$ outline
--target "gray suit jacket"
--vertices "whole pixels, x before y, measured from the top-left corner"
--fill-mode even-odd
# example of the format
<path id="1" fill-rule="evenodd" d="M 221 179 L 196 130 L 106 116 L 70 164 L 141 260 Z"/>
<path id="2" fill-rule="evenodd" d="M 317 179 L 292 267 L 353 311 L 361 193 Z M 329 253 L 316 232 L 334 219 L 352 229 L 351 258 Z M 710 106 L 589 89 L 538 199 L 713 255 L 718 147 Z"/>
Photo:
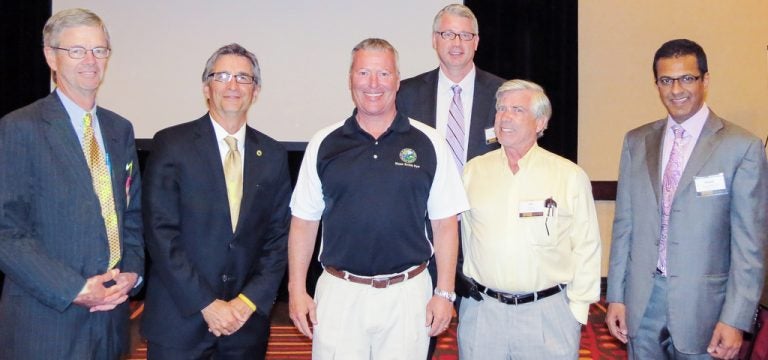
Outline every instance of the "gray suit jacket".
<path id="1" fill-rule="evenodd" d="M 495 116 L 495 92 L 505 80 L 492 74 L 476 68 L 476 74 L 467 153 L 467 162 L 475 157 L 500 148 L 499 143 L 486 144 L 484 132 L 486 128 L 493 128 Z M 439 68 L 402 81 L 397 96 L 397 107 L 398 111 L 413 119 L 420 121 L 434 128 L 436 123 L 436 111 L 438 75 Z"/>
<path id="2" fill-rule="evenodd" d="M 746 331 L 750 330 L 763 283 L 764 273 L 764 254 L 767 238 L 766 208 L 768 201 L 768 168 L 761 141 L 743 129 L 720 118 L 711 112 L 682 175 L 672 204 L 667 255 L 668 271 L 668 326 L 675 345 L 682 352 L 705 353 L 715 325 L 719 321 Z M 661 210 L 661 152 L 666 118 L 631 130 L 625 137 L 621 159 L 608 281 L 607 301 L 626 304 L 629 337 L 635 336 L 651 295 L 658 256 Z M 708 196 L 697 195 L 695 177 L 723 174 L 728 194 Z"/>
<path id="3" fill-rule="evenodd" d="M 103 273 L 107 270 L 109 253 L 106 233 L 98 199 L 93 189 L 89 170 L 78 139 L 63 105 L 55 92 L 0 119 L 0 269 L 6 276 L 0 303 L 0 359 L 70 359 L 115 358 L 127 345 L 128 306 L 125 302 L 112 311 L 92 313 L 72 302 L 89 277 Z M 96 109 L 106 149 L 110 157 L 113 189 L 122 243 L 121 271 L 143 274 L 144 260 L 140 206 L 140 181 L 132 126 L 127 120 L 103 108 Z"/>

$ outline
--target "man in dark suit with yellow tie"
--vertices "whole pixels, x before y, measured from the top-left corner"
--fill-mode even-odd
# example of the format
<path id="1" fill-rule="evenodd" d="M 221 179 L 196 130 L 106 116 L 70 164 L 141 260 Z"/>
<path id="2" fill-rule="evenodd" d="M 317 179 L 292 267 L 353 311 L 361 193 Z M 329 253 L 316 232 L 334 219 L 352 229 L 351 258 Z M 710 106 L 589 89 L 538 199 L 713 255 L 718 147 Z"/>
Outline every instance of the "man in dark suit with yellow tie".
<path id="1" fill-rule="evenodd" d="M 289 216 L 290 182 L 286 151 L 281 144 L 247 125 L 247 111 L 255 101 L 261 88 L 260 70 L 256 57 L 237 43 L 219 48 L 209 59 L 203 73 L 203 90 L 210 112 L 199 119 L 160 131 L 155 136 L 145 175 L 144 189 L 146 236 L 150 258 L 149 275 L 142 332 L 148 340 L 148 359 L 257 359 L 265 357 L 269 328 L 269 315 L 285 270 Z"/>
<path id="2" fill-rule="evenodd" d="M 0 359 L 116 359 L 128 349 L 128 295 L 139 290 L 144 263 L 138 163 L 132 126 L 127 120 L 112 112 L 96 105 L 97 92 L 104 76 L 111 49 L 108 32 L 103 22 L 96 14 L 84 9 L 62 10 L 50 18 L 43 29 L 44 56 L 53 73 L 56 90 L 49 95 L 0 119 L 0 269 L 6 276 L 0 303 Z"/>

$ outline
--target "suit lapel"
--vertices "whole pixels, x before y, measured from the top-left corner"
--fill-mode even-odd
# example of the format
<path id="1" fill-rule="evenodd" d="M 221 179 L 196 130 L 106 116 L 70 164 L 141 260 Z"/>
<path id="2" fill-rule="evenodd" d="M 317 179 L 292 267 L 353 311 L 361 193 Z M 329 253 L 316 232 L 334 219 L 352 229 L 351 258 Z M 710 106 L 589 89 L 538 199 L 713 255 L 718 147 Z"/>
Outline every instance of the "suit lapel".
<path id="1" fill-rule="evenodd" d="M 436 127 L 436 109 L 437 97 L 438 75 L 439 68 L 428 73 L 424 78 L 424 82 L 420 88 L 419 91 L 418 99 L 426 99 L 423 103 L 424 105 L 423 121 L 428 125 L 434 128 Z"/>
<path id="2" fill-rule="evenodd" d="M 218 209 L 221 208 L 225 209 L 229 214 L 229 207 L 222 161 L 215 133 L 211 121 L 210 116 L 207 114 L 196 121 L 196 126 L 194 139 L 195 149 L 197 153 L 197 158 L 200 162 L 200 177 L 204 176 L 206 180 L 210 182 L 211 186 L 211 192 L 210 197 L 212 202 L 219 202 L 219 205 L 211 207 Z"/>
<path id="3" fill-rule="evenodd" d="M 485 138 L 485 127 L 493 124 L 487 124 L 487 120 L 493 104 L 489 99 L 495 99 L 495 88 L 492 94 L 487 94 L 488 90 L 484 75 L 479 69 L 476 69 L 476 74 L 475 78 L 473 102 L 470 121 L 470 129 L 467 153 L 467 159 L 470 159 L 485 152 L 486 147 Z"/>
<path id="4" fill-rule="evenodd" d="M 63 166 L 61 167 L 68 171 L 75 184 L 70 185 L 78 187 L 82 190 L 87 190 L 93 193 L 89 169 L 78 138 L 65 109 L 55 92 L 54 92 L 46 98 L 42 116 L 48 127 L 45 132 L 47 140 L 50 145 L 52 154 L 56 154 Z"/>
<path id="5" fill-rule="evenodd" d="M 117 135 L 117 131 L 114 126 L 114 123 L 108 114 L 99 108 L 96 109 L 100 129 L 106 152 L 112 185 L 114 198 L 118 207 L 118 214 L 122 213 L 121 209 L 124 203 L 122 199 L 124 199 L 124 189 L 121 189 L 120 183 L 122 178 L 122 171 L 124 171 L 125 161 L 122 151 L 117 151 L 119 148 L 119 138 Z"/>
<path id="6" fill-rule="evenodd" d="M 698 174 L 700 170 L 708 160 L 715 149 L 719 145 L 721 138 L 717 133 L 723 126 L 722 120 L 711 112 L 710 113 L 699 137 L 682 173 L 675 195 L 675 197 L 682 192 L 681 190 L 690 185 L 693 181 L 694 175 Z"/>
<path id="7" fill-rule="evenodd" d="M 659 206 L 661 197 L 660 175 L 661 171 L 660 167 L 662 163 L 661 159 L 662 153 L 661 146 L 662 148 L 665 126 L 665 120 L 661 120 L 656 123 L 652 131 L 647 134 L 645 138 L 646 154 L 646 161 L 651 184 L 658 204 Z"/>
<path id="8" fill-rule="evenodd" d="M 243 161 L 244 161 L 243 184 L 243 197 L 241 203 L 240 212 L 238 220 L 238 225 L 236 231 L 240 229 L 248 210 L 252 208 L 256 199 L 259 188 L 259 182 L 254 179 L 259 178 L 259 169 L 264 169 L 265 167 L 262 163 L 264 154 L 254 130 L 247 126 L 246 129 Z"/>

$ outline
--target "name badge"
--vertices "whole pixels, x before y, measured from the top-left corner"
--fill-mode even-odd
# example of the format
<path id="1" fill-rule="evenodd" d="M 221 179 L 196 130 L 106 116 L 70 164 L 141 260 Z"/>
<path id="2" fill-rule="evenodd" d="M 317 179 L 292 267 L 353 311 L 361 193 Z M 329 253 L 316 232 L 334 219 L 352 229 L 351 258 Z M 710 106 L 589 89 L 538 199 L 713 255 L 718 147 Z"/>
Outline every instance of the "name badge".
<path id="1" fill-rule="evenodd" d="M 487 145 L 489 145 L 497 142 L 496 133 L 495 135 L 495 130 L 492 126 L 491 128 L 487 128 L 484 132 L 485 136 L 485 141 Z"/>
<path id="2" fill-rule="evenodd" d="M 720 173 L 714 175 L 694 177 L 695 187 L 697 196 L 701 197 L 718 195 L 727 194 L 728 192 L 726 188 L 724 174 Z"/>
<path id="3" fill-rule="evenodd" d="M 533 217 L 544 216 L 545 212 L 545 200 L 535 200 L 533 201 L 521 201 L 519 204 L 519 217 L 523 218 L 526 217 Z"/>

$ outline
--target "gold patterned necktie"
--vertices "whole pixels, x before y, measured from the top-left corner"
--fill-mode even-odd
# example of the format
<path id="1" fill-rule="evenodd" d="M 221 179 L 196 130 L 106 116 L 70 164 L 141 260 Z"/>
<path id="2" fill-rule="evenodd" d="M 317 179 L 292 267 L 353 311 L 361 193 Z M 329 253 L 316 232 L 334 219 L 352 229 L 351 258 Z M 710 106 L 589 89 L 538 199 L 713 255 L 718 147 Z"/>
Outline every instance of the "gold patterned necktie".
<path id="1" fill-rule="evenodd" d="M 109 263 L 108 268 L 111 269 L 116 266 L 119 261 L 121 256 L 117 214 L 116 213 L 110 174 L 108 170 L 104 153 L 101 150 L 95 137 L 91 113 L 86 113 L 84 117 L 84 131 L 82 147 L 90 170 L 94 190 L 99 200 L 100 205 L 108 240 L 109 250 Z"/>
<path id="2" fill-rule="evenodd" d="M 224 140 L 230 148 L 224 159 L 224 173 L 226 182 L 227 192 L 230 210 L 232 230 L 234 232 L 236 228 L 238 220 L 242 195 L 242 175 L 241 156 L 237 146 L 237 139 L 231 136 L 227 136 Z"/>

